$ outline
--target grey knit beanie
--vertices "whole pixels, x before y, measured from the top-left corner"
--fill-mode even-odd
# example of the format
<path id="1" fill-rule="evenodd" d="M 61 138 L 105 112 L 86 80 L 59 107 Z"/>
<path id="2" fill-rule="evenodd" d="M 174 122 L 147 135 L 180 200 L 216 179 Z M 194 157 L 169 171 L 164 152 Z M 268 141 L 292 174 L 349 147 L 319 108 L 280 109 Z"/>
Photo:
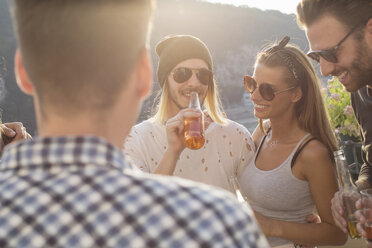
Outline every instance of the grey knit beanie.
<path id="1" fill-rule="evenodd" d="M 168 75 L 175 66 L 181 62 L 188 59 L 198 58 L 203 60 L 207 63 L 210 70 L 212 70 L 213 65 L 211 55 L 206 45 L 199 39 L 193 36 L 189 35 L 168 35 L 159 41 L 156 46 L 156 52 L 159 57 L 159 61 L 157 70 L 157 74 L 158 82 L 162 88 L 164 84 Z"/>

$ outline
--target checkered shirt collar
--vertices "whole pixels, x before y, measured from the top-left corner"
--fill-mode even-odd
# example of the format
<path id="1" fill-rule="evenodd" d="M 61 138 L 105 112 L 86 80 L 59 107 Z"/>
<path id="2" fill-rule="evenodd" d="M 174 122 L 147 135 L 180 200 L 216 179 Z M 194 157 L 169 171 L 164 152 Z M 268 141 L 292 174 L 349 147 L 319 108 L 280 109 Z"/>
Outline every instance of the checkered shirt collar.
<path id="1" fill-rule="evenodd" d="M 91 135 L 87 135 L 85 136 L 72 136 L 50 137 L 41 137 L 26 141 L 20 142 L 6 146 L 4 152 L 0 165 L 1 170 L 10 170 L 34 167 L 56 165 L 64 166 L 65 165 L 73 167 L 74 164 L 81 169 L 81 166 L 111 166 L 119 170 L 132 169 L 130 164 L 125 162 L 125 155 L 121 150 L 115 147 L 102 138 Z"/>

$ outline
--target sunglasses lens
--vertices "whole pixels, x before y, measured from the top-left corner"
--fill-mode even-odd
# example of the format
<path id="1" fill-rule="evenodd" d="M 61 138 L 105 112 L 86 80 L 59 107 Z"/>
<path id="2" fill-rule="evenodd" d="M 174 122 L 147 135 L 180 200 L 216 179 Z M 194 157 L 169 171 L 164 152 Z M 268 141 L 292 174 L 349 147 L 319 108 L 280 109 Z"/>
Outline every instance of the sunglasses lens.
<path id="1" fill-rule="evenodd" d="M 310 58 L 319 63 L 320 61 L 320 57 L 318 53 L 314 52 L 311 52 L 307 54 L 309 58 Z"/>
<path id="2" fill-rule="evenodd" d="M 192 75 L 192 70 L 188 68 L 181 67 L 174 70 L 173 75 L 173 79 L 178 83 L 182 83 L 188 80 Z"/>
<path id="3" fill-rule="evenodd" d="M 196 75 L 199 81 L 204 85 L 208 85 L 212 82 L 213 78 L 213 73 L 209 70 L 204 68 L 200 68 L 196 74 Z"/>
<path id="4" fill-rule="evenodd" d="M 264 99 L 268 101 L 272 101 L 273 100 L 275 96 L 274 91 L 271 85 L 266 83 L 264 83 L 259 86 L 259 90 L 262 97 Z"/>
<path id="5" fill-rule="evenodd" d="M 323 51 L 325 52 L 320 52 L 319 55 L 329 62 L 334 63 L 338 62 L 337 61 L 337 58 L 333 52 L 327 51 Z"/>
<path id="6" fill-rule="evenodd" d="M 337 63 L 337 58 L 335 54 L 331 51 L 328 51 L 324 50 L 326 51 L 311 52 L 307 54 L 308 56 L 309 57 L 319 63 L 320 61 L 320 57 L 321 57 L 327 61 L 333 63 Z"/>
<path id="7" fill-rule="evenodd" d="M 248 93 L 252 94 L 257 87 L 257 83 L 256 82 L 252 77 L 248 76 L 244 76 L 244 83 L 245 89 L 246 89 Z"/>

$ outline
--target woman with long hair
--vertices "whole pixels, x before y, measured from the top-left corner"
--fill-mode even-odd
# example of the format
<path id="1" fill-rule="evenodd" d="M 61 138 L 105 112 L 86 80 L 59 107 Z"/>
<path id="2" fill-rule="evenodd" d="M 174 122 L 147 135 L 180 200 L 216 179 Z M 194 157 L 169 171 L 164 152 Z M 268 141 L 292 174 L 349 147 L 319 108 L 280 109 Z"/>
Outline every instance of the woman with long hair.
<path id="1" fill-rule="evenodd" d="M 289 38 L 285 37 L 279 44 L 273 45 L 258 54 L 254 69 L 253 76 L 245 76 L 244 81 L 245 87 L 250 94 L 254 105 L 254 113 L 260 124 L 253 134 L 254 141 L 257 149 L 253 159 L 244 170 L 239 179 L 242 190 L 246 196 L 255 212 L 258 221 L 269 242 L 272 247 L 294 247 L 298 244 L 314 246 L 319 245 L 339 245 L 345 243 L 346 237 L 333 221 L 331 210 L 331 200 L 337 189 L 337 185 L 334 173 L 333 151 L 337 149 L 337 141 L 331 128 L 327 114 L 322 100 L 318 78 L 310 61 L 302 51 L 293 45 L 287 45 Z M 315 207 L 321 219 L 321 223 L 306 223 L 306 216 L 314 212 Z M 268 125 L 261 124 L 263 119 L 268 119 Z"/>

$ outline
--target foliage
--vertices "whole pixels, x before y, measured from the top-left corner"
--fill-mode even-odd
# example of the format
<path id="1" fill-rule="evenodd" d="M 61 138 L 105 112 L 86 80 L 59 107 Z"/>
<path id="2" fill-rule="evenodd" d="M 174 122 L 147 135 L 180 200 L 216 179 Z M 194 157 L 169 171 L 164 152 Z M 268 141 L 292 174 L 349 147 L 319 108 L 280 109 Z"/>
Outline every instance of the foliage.
<path id="1" fill-rule="evenodd" d="M 324 90 L 324 97 L 326 104 L 327 109 L 331 119 L 331 123 L 336 132 L 336 133 L 346 135 L 360 139 L 359 126 L 355 118 L 354 112 L 351 104 L 350 93 L 346 92 L 342 85 L 339 81 L 335 76 L 333 79 L 328 81 L 328 90 Z"/>

